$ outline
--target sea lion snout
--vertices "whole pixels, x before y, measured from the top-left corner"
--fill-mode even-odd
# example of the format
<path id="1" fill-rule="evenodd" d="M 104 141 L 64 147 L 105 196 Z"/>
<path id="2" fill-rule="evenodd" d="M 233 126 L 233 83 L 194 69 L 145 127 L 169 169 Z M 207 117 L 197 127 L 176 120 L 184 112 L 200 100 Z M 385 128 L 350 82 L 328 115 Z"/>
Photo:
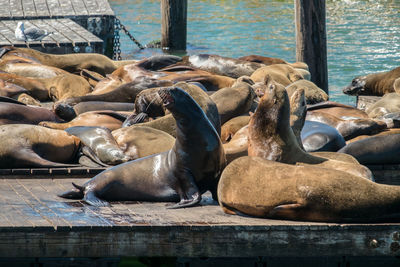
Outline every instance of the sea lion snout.
<path id="1" fill-rule="evenodd" d="M 358 95 L 360 92 L 365 90 L 364 86 L 365 86 L 366 83 L 365 80 L 359 77 L 357 77 L 352 80 L 351 84 L 343 89 L 343 93 L 347 94 L 348 95 Z"/>
<path id="2" fill-rule="evenodd" d="M 166 88 L 163 88 L 158 91 L 158 94 L 162 100 L 165 107 L 171 106 L 175 101 L 171 93 L 173 92 L 171 91 L 175 89 L 174 87 L 170 87 Z"/>

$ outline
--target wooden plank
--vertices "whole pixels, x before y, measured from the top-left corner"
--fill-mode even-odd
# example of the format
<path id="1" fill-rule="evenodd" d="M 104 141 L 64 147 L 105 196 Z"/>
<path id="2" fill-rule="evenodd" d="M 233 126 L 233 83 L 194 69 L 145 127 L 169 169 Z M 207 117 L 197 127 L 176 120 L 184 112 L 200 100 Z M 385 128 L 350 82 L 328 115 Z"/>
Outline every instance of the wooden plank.
<path id="1" fill-rule="evenodd" d="M 41 43 L 53 44 L 57 44 L 58 42 L 59 41 L 55 38 L 58 36 L 53 34 L 55 33 L 53 28 L 49 27 L 50 26 L 42 21 L 44 20 L 29 20 L 30 24 L 34 26 L 43 30 L 47 30 L 48 32 L 52 32 L 54 33 L 47 36 L 41 40 Z"/>
<path id="2" fill-rule="evenodd" d="M 0 17 L 11 17 L 11 15 L 9 5 L 9 0 L 0 0 L 0 6 L 3 8 L 0 8 Z"/>
<path id="3" fill-rule="evenodd" d="M 22 6 L 24 17 L 32 17 L 37 16 L 36 10 L 35 7 L 34 0 L 21 0 Z"/>
<path id="4" fill-rule="evenodd" d="M 36 212 L 38 213 L 53 226 L 55 230 L 58 226 L 64 226 L 71 227 L 71 225 L 65 220 L 59 216 L 45 205 L 41 202 L 39 198 L 31 193 L 28 188 L 24 186 L 16 179 L 10 180 L 12 179 L 8 179 L 4 181 L 20 198 Z"/>
<path id="5" fill-rule="evenodd" d="M 50 15 L 50 11 L 48 7 L 47 2 L 46 0 L 34 0 L 34 2 L 36 10 L 36 15 L 40 17 L 40 16 L 45 17 L 49 17 Z"/>
<path id="6" fill-rule="evenodd" d="M 23 41 L 18 41 L 16 40 L 14 31 L 16 26 L 16 24 L 12 22 L 4 20 L 5 21 L 0 21 L 0 27 L 2 30 L 2 35 L 6 37 L 13 45 L 25 45 L 25 42 Z M 15 26 L 13 29 L 12 27 L 15 25 Z"/>
<path id="7" fill-rule="evenodd" d="M 56 16 L 64 16 L 69 14 L 64 14 L 61 8 L 58 0 L 46 0 L 47 2 L 48 9 L 50 10 L 50 18 Z"/>
<path id="8" fill-rule="evenodd" d="M 85 4 L 87 8 L 89 15 L 99 15 L 100 13 L 99 8 L 97 4 L 96 0 L 85 0 Z"/>
<path id="9" fill-rule="evenodd" d="M 16 41 L 15 35 L 14 31 L 18 24 L 19 20 L 7 20 L 2 22 L 7 25 L 8 28 L 12 31 L 12 35 L 14 36 L 15 43 L 21 43 L 25 44 L 27 43 L 30 45 L 39 45 L 42 43 L 39 41 L 30 41 L 25 43 L 24 41 Z M 24 20 L 24 24 L 26 29 L 33 26 L 30 20 Z"/>
<path id="10" fill-rule="evenodd" d="M 9 0 L 9 8 L 11 13 L 11 17 L 22 17 L 24 16 L 23 11 L 21 0 Z"/>
<path id="11" fill-rule="evenodd" d="M 54 20 L 49 20 L 49 22 L 48 22 L 52 27 L 57 29 L 59 33 L 63 35 L 66 38 L 70 40 L 70 44 L 71 42 L 75 47 L 75 43 L 86 43 L 86 40 L 81 37 L 78 35 L 67 26 L 63 23 L 60 22 L 64 20 L 56 19 Z"/>
<path id="12" fill-rule="evenodd" d="M 88 43 L 93 42 L 102 42 L 102 40 L 76 23 L 69 19 L 60 19 L 59 21 L 68 27 L 76 33 L 76 35 L 78 35 L 82 38 L 86 40 L 84 41 Z"/>
<path id="13" fill-rule="evenodd" d="M 23 227 L 28 226 L 32 227 L 43 226 L 51 226 L 51 223 L 43 218 L 43 217 L 30 206 L 26 204 L 22 198 L 9 186 L 7 184 L 3 178 L 0 182 L 0 205 L 2 213 L 6 215 L 12 223 L 12 226 L 17 227 Z"/>
<path id="14" fill-rule="evenodd" d="M 89 14 L 87 8 L 85 4 L 85 1 L 81 0 L 71 0 L 71 3 L 75 11 L 75 14 L 78 15 L 84 16 Z"/>
<path id="15" fill-rule="evenodd" d="M 60 0 L 59 3 L 61 8 L 64 15 L 67 14 L 73 16 L 77 15 L 76 14 L 74 9 L 70 0 L 66 1 L 64 0 Z"/>
<path id="16" fill-rule="evenodd" d="M 8 45 L 12 45 L 12 42 L 9 41 L 7 37 L 3 35 L 4 30 L 5 31 L 8 31 L 8 29 L 0 28 L 0 46 Z"/>
<path id="17" fill-rule="evenodd" d="M 99 10 L 100 13 L 106 15 L 114 15 L 114 13 L 109 4 L 108 0 L 97 0 L 97 3 Z"/>

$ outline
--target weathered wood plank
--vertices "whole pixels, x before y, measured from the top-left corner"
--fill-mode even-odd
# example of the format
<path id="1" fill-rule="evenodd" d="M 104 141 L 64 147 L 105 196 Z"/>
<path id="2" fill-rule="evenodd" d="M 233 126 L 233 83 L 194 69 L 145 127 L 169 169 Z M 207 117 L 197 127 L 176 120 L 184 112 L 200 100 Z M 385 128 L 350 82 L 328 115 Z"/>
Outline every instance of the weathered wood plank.
<path id="1" fill-rule="evenodd" d="M 89 43 L 92 42 L 101 42 L 101 39 L 100 39 L 96 36 L 85 29 L 71 20 L 69 19 L 59 19 L 59 22 L 62 23 L 71 29 L 72 32 L 73 30 L 75 34 L 85 40 L 85 42 Z"/>
<path id="2" fill-rule="evenodd" d="M 2 30 L 2 35 L 6 37 L 12 44 L 21 45 L 25 45 L 25 42 L 23 41 L 18 41 L 16 40 L 14 31 L 16 26 L 16 24 L 12 23 L 10 25 L 10 21 L 0 21 L 0 27 Z M 13 29 L 12 27 L 15 25 L 15 26 Z"/>
<path id="3" fill-rule="evenodd" d="M 6 29 L 0 28 L 0 46 L 8 45 L 12 45 L 12 42 L 9 41 L 7 37 L 3 35 L 4 30 L 5 31 L 9 31 Z"/>
<path id="4" fill-rule="evenodd" d="M 57 20 L 53 20 L 49 21 L 49 25 L 50 23 L 52 27 L 58 29 L 59 32 L 65 37 L 69 39 L 73 46 L 75 46 L 75 43 L 86 43 L 86 40 L 75 33 L 75 32 L 62 22 L 66 22 L 65 21 L 64 19 L 55 19 Z"/>
<path id="5" fill-rule="evenodd" d="M 11 13 L 11 17 L 22 17 L 24 16 L 23 11 L 21 0 L 9 0 L 9 8 Z"/>
<path id="6" fill-rule="evenodd" d="M 2 22 L 10 29 L 10 37 L 13 37 L 13 40 L 14 44 L 20 44 L 20 43 L 24 44 L 26 43 L 23 41 L 17 41 L 17 39 L 15 37 L 15 32 L 14 34 L 15 28 L 16 28 L 19 21 L 20 20 L 6 20 Z M 35 25 L 32 25 L 31 21 L 27 20 L 29 21 L 24 21 L 25 28 L 28 28 L 33 26 Z M 42 43 L 39 41 L 28 41 L 30 42 L 25 42 L 29 44 L 39 45 Z"/>
<path id="7" fill-rule="evenodd" d="M 85 1 L 81 0 L 71 0 L 71 3 L 76 14 L 77 15 L 83 16 L 88 15 L 88 11 L 86 5 L 85 6 Z"/>
<path id="8" fill-rule="evenodd" d="M 87 8 L 89 15 L 96 15 L 100 14 L 100 11 L 96 0 L 85 0 L 85 4 Z"/>
<path id="9" fill-rule="evenodd" d="M 76 15 L 75 11 L 72 5 L 71 1 L 60 0 L 59 2 L 61 10 L 62 10 L 63 14 L 71 14 L 72 16 Z"/>
<path id="10" fill-rule="evenodd" d="M 21 0 L 22 6 L 24 17 L 30 17 L 37 16 L 37 13 L 35 7 L 34 0 Z"/>
<path id="11" fill-rule="evenodd" d="M 114 13 L 111 8 L 109 3 L 108 0 L 97 0 L 97 3 L 99 10 L 100 13 L 110 15 L 114 15 Z"/>
<path id="12" fill-rule="evenodd" d="M 46 0 L 34 0 L 36 11 L 36 15 L 39 16 L 46 17 L 50 16 L 50 11 L 48 7 L 47 2 Z"/>
<path id="13" fill-rule="evenodd" d="M 3 8 L 0 8 L 0 17 L 10 17 L 11 15 L 9 5 L 9 0 L 0 0 L 0 6 Z"/>
<path id="14" fill-rule="evenodd" d="M 47 2 L 48 8 L 50 11 L 50 17 L 57 16 L 64 16 L 68 14 L 63 13 L 63 12 L 58 1 L 59 0 L 46 0 Z"/>

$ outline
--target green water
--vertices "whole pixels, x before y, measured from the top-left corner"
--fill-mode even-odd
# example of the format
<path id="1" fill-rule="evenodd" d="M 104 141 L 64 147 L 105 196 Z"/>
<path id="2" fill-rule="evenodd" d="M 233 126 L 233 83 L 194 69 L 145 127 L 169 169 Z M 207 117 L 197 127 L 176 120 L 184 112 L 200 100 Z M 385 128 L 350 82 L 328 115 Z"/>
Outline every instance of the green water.
<path id="1" fill-rule="evenodd" d="M 212 1 L 188 0 L 188 54 L 209 53 L 232 57 L 236 57 L 253 54 L 282 58 L 290 62 L 295 61 L 295 44 L 294 1 L 234 1 Z M 342 89 L 356 76 L 377 72 L 390 70 L 400 65 L 400 0 L 357 1 L 351 0 L 327 0 L 326 5 L 329 87 L 330 99 L 338 102 L 354 104 L 355 98 L 343 94 Z M 144 45 L 161 37 L 160 1 L 118 0 L 111 0 L 110 3 L 116 14 L 139 41 Z M 160 53 L 160 49 L 147 49 L 140 51 L 125 35 L 121 34 L 123 58 L 141 58 Z"/>

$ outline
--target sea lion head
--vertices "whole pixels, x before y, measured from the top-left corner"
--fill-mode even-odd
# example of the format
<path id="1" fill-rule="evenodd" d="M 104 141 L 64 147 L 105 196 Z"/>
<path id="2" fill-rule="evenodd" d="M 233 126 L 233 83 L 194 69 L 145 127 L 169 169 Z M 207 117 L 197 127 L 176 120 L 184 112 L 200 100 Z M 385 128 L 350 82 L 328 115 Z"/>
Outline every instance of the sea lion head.
<path id="1" fill-rule="evenodd" d="M 363 91 L 365 91 L 366 77 L 367 76 L 360 76 L 355 78 L 354 78 L 349 86 L 348 86 L 343 89 L 343 93 L 347 94 L 348 95 L 354 95 L 354 96 L 362 94 Z"/>

